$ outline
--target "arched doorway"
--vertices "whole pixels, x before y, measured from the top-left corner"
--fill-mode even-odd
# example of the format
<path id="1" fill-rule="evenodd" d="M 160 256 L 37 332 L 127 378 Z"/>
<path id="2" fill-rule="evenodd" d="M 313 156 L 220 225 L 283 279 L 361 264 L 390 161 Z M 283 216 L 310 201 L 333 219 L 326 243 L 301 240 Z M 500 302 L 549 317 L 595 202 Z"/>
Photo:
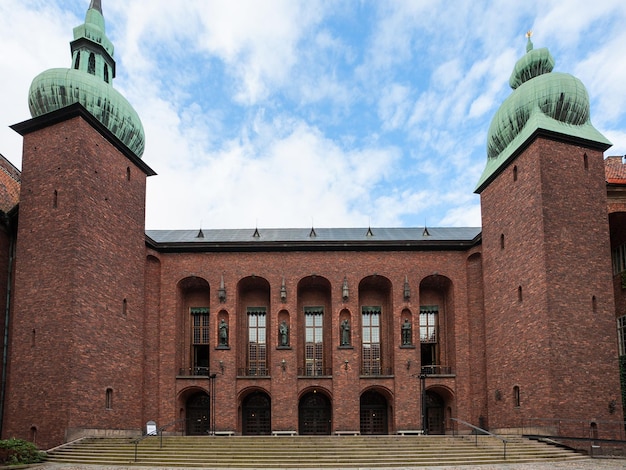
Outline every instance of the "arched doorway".
<path id="1" fill-rule="evenodd" d="M 306 394 L 300 399 L 299 406 L 299 434 L 304 435 L 329 435 L 331 432 L 331 406 L 329 398 L 323 394 L 315 391 Z"/>
<path id="2" fill-rule="evenodd" d="M 242 435 L 267 435 L 271 434 L 271 402 L 269 397 L 266 393 L 258 391 L 250 394 L 245 397 L 242 403 Z"/>
<path id="3" fill-rule="evenodd" d="M 373 435 L 388 434 L 388 419 L 387 414 L 388 406 L 386 398 L 381 394 L 375 391 L 366 391 L 361 395 L 360 402 L 360 432 L 364 435 Z"/>
<path id="4" fill-rule="evenodd" d="M 210 419 L 210 404 L 209 395 L 203 392 L 198 392 L 189 397 L 186 402 L 186 414 L 187 418 L 186 427 L 186 435 L 206 435 L 209 433 Z"/>
<path id="5" fill-rule="evenodd" d="M 425 409 L 425 413 L 427 429 L 427 434 L 445 434 L 444 413 L 444 400 L 438 393 L 431 391 L 426 391 Z"/>

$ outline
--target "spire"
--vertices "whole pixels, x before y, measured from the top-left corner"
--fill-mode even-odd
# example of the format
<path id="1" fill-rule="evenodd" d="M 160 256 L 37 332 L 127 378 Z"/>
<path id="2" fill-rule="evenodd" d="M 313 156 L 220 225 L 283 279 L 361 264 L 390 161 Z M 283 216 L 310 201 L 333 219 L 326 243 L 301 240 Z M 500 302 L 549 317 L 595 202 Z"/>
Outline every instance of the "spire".
<path id="1" fill-rule="evenodd" d="M 102 14 L 101 0 L 91 0 L 91 3 L 89 9 L 93 9 L 98 11 Z"/>
<path id="2" fill-rule="evenodd" d="M 106 35 L 104 18 L 102 12 L 101 0 L 91 0 L 83 23 L 72 30 L 74 39 L 70 44 L 72 58 L 71 69 L 49 69 L 33 79 L 29 93 L 29 108 L 32 116 L 36 117 L 78 103 L 83 106 L 130 149 L 136 156 L 141 157 L 145 146 L 145 137 L 143 127 L 137 113 L 123 96 L 113 88 L 112 83 L 116 75 L 116 64 L 113 58 L 114 50 L 113 44 Z"/>

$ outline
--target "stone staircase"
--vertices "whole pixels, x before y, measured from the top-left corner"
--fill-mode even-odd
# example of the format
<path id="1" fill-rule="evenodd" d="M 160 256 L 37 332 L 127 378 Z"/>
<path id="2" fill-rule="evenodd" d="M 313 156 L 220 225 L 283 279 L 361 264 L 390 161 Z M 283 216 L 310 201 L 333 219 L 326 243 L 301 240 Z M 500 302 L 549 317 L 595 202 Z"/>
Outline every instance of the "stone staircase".
<path id="1" fill-rule="evenodd" d="M 404 467 L 511 463 L 584 459 L 584 455 L 550 445 L 515 437 L 509 440 L 504 461 L 502 442 L 491 437 L 479 436 L 475 443 L 476 436 L 455 437 L 447 436 L 283 436 L 276 437 L 252 436 L 222 437 L 218 436 L 179 437 L 167 436 L 162 438 L 155 436 L 144 439 L 137 445 L 137 457 L 135 461 L 135 445 L 131 439 L 99 438 L 87 438 L 56 448 L 48 453 L 49 461 L 67 464 L 124 465 L 180 467 L 289 468 L 378 467 Z"/>

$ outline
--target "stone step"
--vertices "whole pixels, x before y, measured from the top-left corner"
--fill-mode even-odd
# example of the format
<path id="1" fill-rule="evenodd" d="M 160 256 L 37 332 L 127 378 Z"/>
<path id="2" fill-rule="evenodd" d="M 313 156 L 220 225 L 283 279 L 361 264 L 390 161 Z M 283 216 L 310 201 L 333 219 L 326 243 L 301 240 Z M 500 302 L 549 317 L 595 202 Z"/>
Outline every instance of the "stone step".
<path id="1" fill-rule="evenodd" d="M 203 436 L 191 437 L 169 436 L 153 436 L 140 441 L 135 451 L 135 444 L 130 439 L 86 439 L 66 445 L 49 452 L 49 461 L 71 464 L 124 465 L 132 464 L 153 466 L 184 467 L 241 467 L 290 468 L 315 466 L 320 468 L 335 467 L 380 467 L 434 465 L 485 464 L 504 463 L 502 442 L 492 438 L 467 436 L 462 438 L 449 436 L 303 436 L 257 437 L 243 436 L 229 437 Z M 507 462 L 528 462 L 566 460 L 580 458 L 584 456 L 557 447 L 521 439 L 512 439 L 507 445 Z"/>

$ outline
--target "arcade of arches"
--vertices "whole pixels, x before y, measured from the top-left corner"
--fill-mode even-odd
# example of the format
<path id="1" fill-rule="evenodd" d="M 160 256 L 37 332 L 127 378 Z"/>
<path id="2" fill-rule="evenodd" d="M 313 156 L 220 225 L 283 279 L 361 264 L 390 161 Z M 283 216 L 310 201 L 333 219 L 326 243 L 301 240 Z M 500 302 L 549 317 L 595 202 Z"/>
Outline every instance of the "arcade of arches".
<path id="1" fill-rule="evenodd" d="M 407 427 L 420 429 L 426 424 L 430 433 L 446 433 L 446 419 L 452 416 L 454 393 L 441 394 L 433 389 L 426 393 L 423 405 L 419 373 L 429 374 L 428 387 L 440 385 L 453 389 L 455 377 L 454 324 L 454 294 L 451 279 L 434 273 L 421 279 L 412 299 L 408 277 L 397 287 L 386 276 L 374 275 L 363 277 L 353 290 L 345 278 L 338 284 L 321 275 L 304 277 L 298 281 L 294 298 L 277 303 L 271 293 L 277 291 L 286 297 L 284 278 L 279 286 L 258 275 L 238 279 L 232 304 L 221 303 L 217 309 L 211 304 L 213 291 L 205 279 L 198 277 L 183 278 L 177 285 L 178 318 L 176 359 L 180 414 L 186 421 L 187 434 L 205 434 L 216 430 L 211 410 L 237 409 L 228 427 L 218 415 L 217 432 L 225 428 L 244 435 L 265 435 L 281 429 L 291 429 L 305 435 L 327 435 L 346 430 L 367 434 L 388 434 Z M 215 396 L 211 397 L 202 378 L 214 373 L 218 376 Z M 394 301 L 393 290 L 402 287 L 404 302 L 399 306 Z M 235 405 L 230 397 L 221 396 L 224 384 L 238 396 Z M 222 279 L 217 296 L 227 296 L 226 284 Z M 345 407 L 350 402 L 351 417 L 347 419 Z M 400 391 L 398 379 L 408 382 Z M 195 384 L 194 394 L 186 387 Z M 288 396 L 297 389 L 297 397 Z M 340 300 L 334 294 L 341 291 Z"/>
<path id="2" fill-rule="evenodd" d="M 316 388 L 304 393 L 298 401 L 298 426 L 297 433 L 301 435 L 331 435 L 333 415 L 331 399 L 326 391 Z M 389 425 L 393 411 L 391 401 L 386 397 L 387 392 L 383 390 L 369 389 L 361 394 L 360 399 L 359 414 L 360 418 L 359 431 L 361 435 L 382 435 L 391 433 Z M 241 435 L 270 435 L 272 431 L 272 399 L 266 391 L 256 390 L 245 395 L 241 401 L 240 408 Z M 211 413 L 214 412 L 209 394 L 202 391 L 197 391 L 188 395 L 184 403 L 184 408 L 181 412 L 186 423 L 185 431 L 187 435 L 205 435 L 211 433 Z M 440 394 L 436 391 L 426 390 L 424 409 L 426 420 L 426 431 L 430 434 L 444 434 L 446 430 L 444 423 L 446 415 L 452 413 L 444 398 L 445 394 Z"/>

